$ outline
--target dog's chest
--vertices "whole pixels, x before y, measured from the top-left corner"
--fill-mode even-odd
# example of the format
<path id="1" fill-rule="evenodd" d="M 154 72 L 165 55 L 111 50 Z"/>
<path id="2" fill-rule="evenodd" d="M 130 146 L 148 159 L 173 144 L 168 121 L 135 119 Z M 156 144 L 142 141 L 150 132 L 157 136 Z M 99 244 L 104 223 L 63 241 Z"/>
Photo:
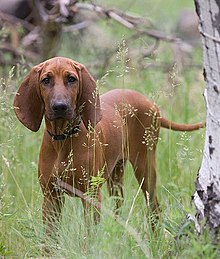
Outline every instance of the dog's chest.
<path id="1" fill-rule="evenodd" d="M 77 139 L 77 141 L 73 141 L 65 145 L 65 149 L 60 149 L 55 164 L 54 169 L 54 173 L 59 180 L 61 179 L 69 184 L 73 185 L 82 186 L 86 184 L 91 180 L 91 176 L 96 176 L 101 171 L 105 170 L 104 151 L 101 147 L 99 143 L 95 141 L 89 140 L 89 142 L 87 138 Z"/>

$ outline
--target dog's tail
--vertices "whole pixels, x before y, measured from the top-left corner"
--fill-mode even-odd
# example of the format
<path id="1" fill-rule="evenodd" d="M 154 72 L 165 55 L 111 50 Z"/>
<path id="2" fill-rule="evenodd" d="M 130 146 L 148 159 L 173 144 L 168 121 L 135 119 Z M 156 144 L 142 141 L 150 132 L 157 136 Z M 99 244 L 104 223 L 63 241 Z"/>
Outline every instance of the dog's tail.
<path id="1" fill-rule="evenodd" d="M 161 127 L 174 130 L 177 131 L 192 131 L 197 130 L 201 128 L 204 128 L 205 126 L 205 122 L 202 122 L 194 124 L 181 124 L 170 121 L 162 117 L 160 118 L 161 126 Z"/>

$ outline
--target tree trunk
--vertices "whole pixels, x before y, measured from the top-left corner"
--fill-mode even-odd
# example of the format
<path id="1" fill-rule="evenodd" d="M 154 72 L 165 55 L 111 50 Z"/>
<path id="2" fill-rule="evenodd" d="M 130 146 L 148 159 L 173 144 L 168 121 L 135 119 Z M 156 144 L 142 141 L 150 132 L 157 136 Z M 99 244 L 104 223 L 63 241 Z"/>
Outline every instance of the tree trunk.
<path id="1" fill-rule="evenodd" d="M 220 0 L 195 0 L 196 11 L 199 17 L 199 26 L 203 47 L 204 69 L 203 73 L 206 86 L 204 93 L 207 111 L 206 127 L 206 131 L 203 160 L 196 181 L 196 190 L 193 199 L 196 209 L 196 228 L 199 233 L 201 232 L 204 225 L 207 226 L 217 234 L 220 228 Z"/>

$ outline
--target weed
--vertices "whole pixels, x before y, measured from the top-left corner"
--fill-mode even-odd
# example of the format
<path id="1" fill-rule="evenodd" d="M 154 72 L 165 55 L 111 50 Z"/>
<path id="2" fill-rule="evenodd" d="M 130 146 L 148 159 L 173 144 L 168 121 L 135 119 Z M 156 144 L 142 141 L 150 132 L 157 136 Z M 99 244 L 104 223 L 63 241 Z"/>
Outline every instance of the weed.
<path id="1" fill-rule="evenodd" d="M 160 140 L 157 149 L 158 194 L 160 203 L 162 209 L 160 222 L 156 227 L 156 235 L 150 231 L 150 225 L 146 215 L 146 206 L 142 193 L 134 175 L 131 165 L 127 164 L 124 171 L 124 180 L 125 192 L 124 203 L 117 218 L 112 211 L 115 197 L 109 198 L 103 179 L 104 168 L 89 180 L 91 187 L 86 194 L 91 197 L 95 196 L 96 188 L 103 183 L 102 193 L 103 199 L 100 225 L 94 226 L 91 236 L 86 236 L 82 205 L 80 200 L 67 197 L 63 212 L 62 222 L 57 231 L 59 235 L 59 242 L 45 238 L 41 217 L 42 196 L 37 177 L 37 161 L 42 131 L 38 133 L 31 133 L 18 123 L 13 112 L 12 102 L 16 88 L 15 84 L 20 81 L 28 69 L 23 60 L 20 64 L 11 69 L 5 79 L 1 79 L 0 108 L 0 157 L 1 161 L 0 186 L 0 256 L 4 257 L 31 258 L 36 258 L 41 256 L 42 243 L 47 243 L 51 248 L 54 258 L 187 258 L 217 258 L 216 246 L 211 243 L 210 238 L 207 234 L 199 238 L 193 233 L 188 225 L 180 229 L 179 225 L 186 213 L 192 212 L 190 205 L 190 198 L 193 191 L 193 184 L 201 159 L 201 154 L 200 150 L 203 144 L 203 132 L 197 132 L 192 135 L 166 132 L 166 130 L 161 130 Z M 99 82 L 98 90 L 104 91 L 113 86 L 119 88 L 134 88 L 148 96 L 155 96 L 164 116 L 169 115 L 175 121 L 183 121 L 186 114 L 190 114 L 189 119 L 193 121 L 198 121 L 198 111 L 203 110 L 202 99 L 198 94 L 193 94 L 192 88 L 196 85 L 200 91 L 196 76 L 193 71 L 187 72 L 193 75 L 188 78 L 190 86 L 187 91 L 183 89 L 187 75 L 182 76 L 180 86 L 175 79 L 177 73 L 174 68 L 168 81 L 167 75 L 156 69 L 139 71 L 132 68 L 133 64 L 128 55 L 128 49 L 123 39 L 118 48 L 117 63 Z M 151 128 L 146 128 L 143 138 L 144 145 L 151 147 L 157 139 L 150 132 L 157 131 L 157 116 L 153 109 L 147 114 L 154 122 Z M 100 143 L 99 134 L 90 126 L 87 141 L 84 145 L 93 152 L 97 144 L 101 148 L 108 143 Z M 130 105 L 123 107 L 124 123 L 126 123 L 126 116 L 134 117 L 138 111 Z M 81 182 L 88 181 L 87 167 L 81 166 L 82 176 Z M 74 171 L 71 152 L 65 167 Z M 162 50 L 160 54 L 161 59 L 167 60 L 167 54 Z M 172 12 L 172 16 L 176 15 L 175 8 L 167 8 L 168 13 Z M 170 87 L 171 81 L 171 94 L 164 93 L 166 86 Z M 161 11 L 166 4 L 161 1 L 157 3 Z M 184 1 L 175 1 L 175 6 L 182 6 Z M 140 4 L 139 10 L 143 9 L 143 1 L 136 1 Z M 156 7 L 150 11 L 158 10 L 155 3 L 147 3 Z M 193 104 L 189 99 L 189 95 L 193 95 Z M 119 107 L 115 107 L 115 112 L 121 112 Z M 119 28 L 117 28 L 118 34 L 122 35 Z M 188 107 L 184 106 L 188 99 Z M 66 53 L 71 54 L 66 48 Z M 94 92 L 94 98 L 98 94 Z"/>

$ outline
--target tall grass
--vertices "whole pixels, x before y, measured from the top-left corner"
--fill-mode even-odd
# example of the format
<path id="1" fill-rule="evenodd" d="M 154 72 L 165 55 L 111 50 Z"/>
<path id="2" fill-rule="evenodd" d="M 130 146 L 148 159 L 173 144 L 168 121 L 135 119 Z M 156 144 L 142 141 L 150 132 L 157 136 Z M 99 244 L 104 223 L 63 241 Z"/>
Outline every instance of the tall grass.
<path id="1" fill-rule="evenodd" d="M 83 215 L 83 208 L 79 199 L 66 197 L 61 226 L 57 229 L 59 242 L 46 238 L 41 218 L 41 212 L 42 196 L 37 177 L 37 162 L 42 133 L 42 127 L 38 133 L 33 133 L 24 128 L 16 119 L 12 107 L 12 103 L 15 92 L 26 71 L 22 68 L 15 67 L 1 81 L 0 112 L 0 159 L 1 163 L 0 180 L 0 256 L 7 258 L 37 258 L 42 256 L 41 252 L 45 243 L 50 246 L 52 253 L 51 258 L 165 258 L 217 258 L 217 247 L 211 243 L 208 232 L 199 237 L 194 234 L 192 222 L 183 220 L 188 213 L 193 215 L 194 211 L 191 202 L 196 175 L 201 162 L 204 136 L 204 130 L 188 133 L 173 132 L 162 129 L 157 150 L 157 189 L 161 210 L 160 220 L 156 227 L 155 233 L 152 233 L 149 220 L 146 216 L 146 207 L 143 195 L 134 176 L 132 168 L 128 163 L 126 167 L 124 183 L 125 198 L 117 221 L 113 216 L 114 197 L 109 197 L 105 185 L 102 189 L 103 205 L 100 224 L 91 227 L 91 234 L 87 236 Z M 156 70 L 142 71 L 130 69 L 126 61 L 126 46 L 122 40 L 121 49 L 119 53 L 117 65 L 112 64 L 112 70 L 100 81 L 102 93 L 111 88 L 132 88 L 155 100 L 160 109 L 163 116 L 177 122 L 196 122 L 205 119 L 205 110 L 202 97 L 203 83 L 199 76 L 200 71 L 187 71 L 181 76 L 175 68 L 168 75 Z"/>
<path id="2" fill-rule="evenodd" d="M 150 225 L 146 215 L 146 207 L 144 199 L 129 164 L 126 168 L 125 179 L 125 200 L 117 220 L 111 215 L 115 197 L 109 198 L 105 186 L 103 190 L 103 207 L 100 224 L 91 228 L 91 235 L 87 236 L 83 218 L 83 209 L 79 200 L 67 197 L 61 224 L 57 230 L 59 234 L 59 243 L 46 239 L 41 219 L 41 203 L 42 197 L 37 178 L 37 162 L 42 130 L 38 133 L 31 133 L 18 123 L 12 110 L 12 100 L 15 92 L 14 77 L 19 84 L 21 76 L 13 76 L 11 71 L 6 79 L 2 81 L 1 112 L 1 172 L 0 177 L 1 181 L 0 190 L 1 211 L 0 218 L 0 254 L 5 257 L 32 258 L 40 257 L 45 241 L 51 248 L 53 258 L 162 258 L 178 257 L 185 258 L 191 257 L 195 258 L 202 257 L 216 258 L 215 247 L 209 241 L 208 234 L 198 238 L 192 231 L 193 225 L 188 222 L 180 225 L 187 213 L 193 214 L 193 210 L 190 204 L 190 200 L 194 189 L 194 182 L 198 168 L 201 162 L 204 130 L 190 133 L 179 133 L 162 130 L 157 151 L 157 164 L 158 186 L 157 190 L 162 211 L 160 221 L 156 227 L 156 232 L 152 233 Z M 147 91 L 156 100 L 161 109 L 161 113 L 175 121 L 183 122 L 187 120 L 191 122 L 201 120 L 205 113 L 199 111 L 203 108 L 201 95 L 195 94 L 193 99 L 189 98 L 194 89 L 188 85 L 194 85 L 193 76 L 186 75 L 187 79 L 183 78 L 180 86 L 173 88 L 175 76 L 171 76 L 170 86 L 163 77 L 163 81 L 172 90 L 166 91 L 159 85 L 161 75 L 157 71 L 151 78 L 150 72 L 144 81 L 145 88 L 138 81 L 138 71 L 128 72 L 122 69 L 119 77 L 111 74 L 104 79 L 116 82 L 117 87 L 124 87 L 133 84 L 138 90 L 146 95 Z M 120 57 L 121 61 L 125 58 L 126 50 Z M 187 98 L 188 106 L 184 106 Z"/>

